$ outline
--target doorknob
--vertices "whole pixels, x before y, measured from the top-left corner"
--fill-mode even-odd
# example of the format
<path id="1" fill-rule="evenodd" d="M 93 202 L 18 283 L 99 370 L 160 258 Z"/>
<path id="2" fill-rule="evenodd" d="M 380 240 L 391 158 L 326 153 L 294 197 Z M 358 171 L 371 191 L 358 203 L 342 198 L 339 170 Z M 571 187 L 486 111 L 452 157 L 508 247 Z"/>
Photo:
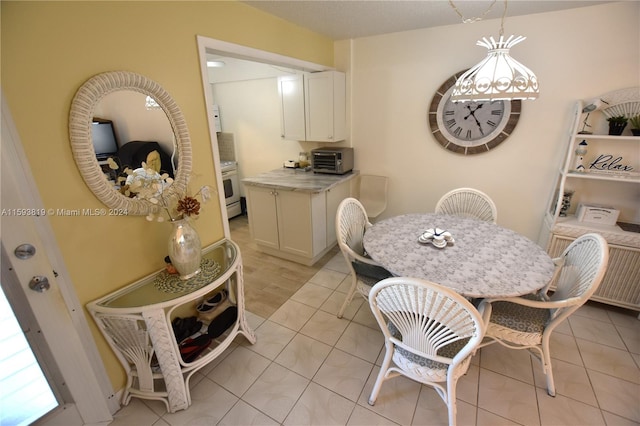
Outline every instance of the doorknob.
<path id="1" fill-rule="evenodd" d="M 29 288 L 34 291 L 39 292 L 41 293 L 46 291 L 50 288 L 50 284 L 47 277 L 43 276 L 35 276 L 30 280 L 29 284 Z"/>

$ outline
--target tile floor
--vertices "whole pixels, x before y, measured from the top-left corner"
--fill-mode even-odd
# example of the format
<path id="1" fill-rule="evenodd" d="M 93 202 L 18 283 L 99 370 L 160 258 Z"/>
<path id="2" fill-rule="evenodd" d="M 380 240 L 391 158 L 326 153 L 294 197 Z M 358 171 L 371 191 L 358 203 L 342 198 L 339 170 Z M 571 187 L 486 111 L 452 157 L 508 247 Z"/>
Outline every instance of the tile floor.
<path id="1" fill-rule="evenodd" d="M 130 425 L 429 425 L 447 425 L 446 406 L 432 389 L 402 377 L 385 382 L 375 406 L 368 406 L 367 401 L 383 355 L 383 337 L 362 297 L 356 296 L 342 320 L 335 317 L 350 282 L 342 255 L 337 254 L 270 317 L 264 318 L 248 313 L 249 320 L 258 337 L 258 342 L 253 346 L 240 336 L 224 355 L 203 369 L 191 383 L 192 407 L 173 414 L 167 413 L 163 402 L 134 399 L 117 413 L 111 426 Z M 634 313 L 590 302 L 584 306 L 557 330 L 552 342 L 557 397 L 547 396 L 544 377 L 535 359 L 526 352 L 509 350 L 497 345 L 486 347 L 477 354 L 468 373 L 458 383 L 458 425 L 640 425 L 640 322 Z"/>

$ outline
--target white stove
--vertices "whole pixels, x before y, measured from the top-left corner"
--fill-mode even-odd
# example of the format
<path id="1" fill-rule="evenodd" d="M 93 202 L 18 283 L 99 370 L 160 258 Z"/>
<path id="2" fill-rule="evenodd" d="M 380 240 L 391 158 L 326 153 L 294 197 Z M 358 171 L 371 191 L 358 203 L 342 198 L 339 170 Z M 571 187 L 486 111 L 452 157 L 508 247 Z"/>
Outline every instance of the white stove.
<path id="1" fill-rule="evenodd" d="M 229 161 L 225 160 L 220 162 L 222 172 L 233 170 L 237 170 L 237 162 L 235 161 Z"/>
<path id="2" fill-rule="evenodd" d="M 221 161 L 220 164 L 227 211 L 227 215 L 229 219 L 241 214 L 241 209 L 239 183 L 237 173 L 237 161 Z"/>

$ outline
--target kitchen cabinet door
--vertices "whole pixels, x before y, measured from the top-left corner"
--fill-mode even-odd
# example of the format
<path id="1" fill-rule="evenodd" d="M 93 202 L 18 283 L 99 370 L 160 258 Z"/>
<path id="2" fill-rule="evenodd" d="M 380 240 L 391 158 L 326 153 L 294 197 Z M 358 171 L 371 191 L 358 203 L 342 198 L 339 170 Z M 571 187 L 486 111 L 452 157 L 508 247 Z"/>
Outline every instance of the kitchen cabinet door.
<path id="1" fill-rule="evenodd" d="M 326 200 L 325 193 L 312 193 L 272 189 L 254 186 L 247 186 L 249 220 L 252 238 L 258 245 L 305 258 L 312 258 L 327 247 L 326 233 Z"/>
<path id="2" fill-rule="evenodd" d="M 251 235 L 253 240 L 257 243 L 275 249 L 279 249 L 278 225 L 278 221 L 275 198 L 275 190 L 256 186 L 247 186 L 247 204 Z"/>
<path id="3" fill-rule="evenodd" d="M 278 190 L 276 198 L 280 246 L 280 250 L 292 254 L 308 257 L 312 257 L 326 247 L 326 235 L 325 231 L 326 217 L 326 205 L 324 193 L 318 193 L 312 194 L 303 192 Z"/>
<path id="4" fill-rule="evenodd" d="M 338 142 L 346 138 L 346 99 L 345 74 L 334 71 L 321 72 L 306 74 L 304 84 L 305 105 L 306 141 Z"/>
<path id="5" fill-rule="evenodd" d="M 278 88 L 281 105 L 281 137 L 284 139 L 306 141 L 305 128 L 305 111 L 304 88 L 303 74 L 296 74 L 298 75 L 281 77 L 278 80 Z"/>

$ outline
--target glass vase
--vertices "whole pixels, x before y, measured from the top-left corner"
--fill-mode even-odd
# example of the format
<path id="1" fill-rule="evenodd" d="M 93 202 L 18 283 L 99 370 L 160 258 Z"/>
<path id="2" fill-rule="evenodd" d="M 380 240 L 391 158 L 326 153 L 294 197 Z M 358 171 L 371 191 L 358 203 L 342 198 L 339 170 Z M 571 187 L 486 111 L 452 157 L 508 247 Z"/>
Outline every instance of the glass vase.
<path id="1" fill-rule="evenodd" d="M 172 229 L 168 244 L 168 252 L 171 263 L 177 270 L 181 279 L 186 280 L 196 275 L 200 272 L 200 264 L 202 255 L 200 238 L 197 232 L 192 226 L 188 217 L 171 221 L 172 225 Z"/>

